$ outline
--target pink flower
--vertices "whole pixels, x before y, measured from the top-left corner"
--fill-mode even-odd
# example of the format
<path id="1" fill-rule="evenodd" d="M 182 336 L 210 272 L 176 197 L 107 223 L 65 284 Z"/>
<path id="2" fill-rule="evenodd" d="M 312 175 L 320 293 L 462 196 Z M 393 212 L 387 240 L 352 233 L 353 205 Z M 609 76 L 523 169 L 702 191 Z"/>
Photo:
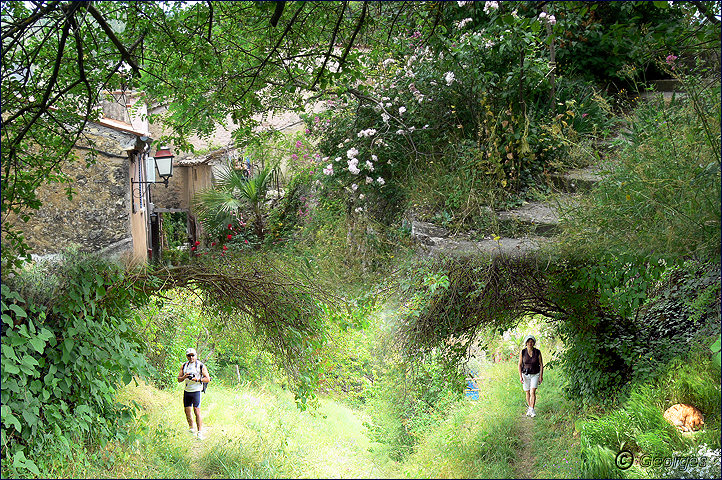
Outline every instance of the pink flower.
<path id="1" fill-rule="evenodd" d="M 296 154 L 292 154 L 291 157 L 291 159 L 295 161 L 298 160 L 298 155 Z"/>
<path id="2" fill-rule="evenodd" d="M 300 140 L 299 139 L 296 143 L 296 147 L 299 148 L 301 148 L 303 145 L 302 141 Z"/>
<path id="3" fill-rule="evenodd" d="M 588 113 L 583 113 L 582 116 L 582 118 L 584 118 L 588 116 Z"/>
<path id="4" fill-rule="evenodd" d="M 670 65 L 673 65 L 675 60 L 678 58 L 678 57 L 672 54 L 671 54 L 666 57 L 666 63 Z"/>

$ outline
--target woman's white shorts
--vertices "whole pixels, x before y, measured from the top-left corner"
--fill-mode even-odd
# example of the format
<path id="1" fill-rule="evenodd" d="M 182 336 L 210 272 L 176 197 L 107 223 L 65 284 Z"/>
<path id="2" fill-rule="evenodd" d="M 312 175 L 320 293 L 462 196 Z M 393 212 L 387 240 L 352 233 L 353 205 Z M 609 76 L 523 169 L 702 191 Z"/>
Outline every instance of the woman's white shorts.
<path id="1" fill-rule="evenodd" d="M 524 378 L 523 387 L 523 391 L 528 391 L 532 388 L 537 389 L 539 382 L 540 373 L 535 374 L 523 374 L 523 380 Z"/>

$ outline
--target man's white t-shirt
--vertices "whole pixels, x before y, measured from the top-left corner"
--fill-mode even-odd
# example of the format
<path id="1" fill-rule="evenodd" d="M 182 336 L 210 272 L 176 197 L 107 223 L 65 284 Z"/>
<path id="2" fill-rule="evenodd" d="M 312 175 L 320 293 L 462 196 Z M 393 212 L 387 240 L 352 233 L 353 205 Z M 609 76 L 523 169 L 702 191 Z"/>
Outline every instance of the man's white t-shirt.
<path id="1" fill-rule="evenodd" d="M 192 378 L 202 378 L 202 362 L 189 362 L 184 368 L 184 373 L 190 373 Z M 193 381 L 188 378 L 185 381 L 185 386 L 184 391 L 189 392 L 193 392 L 202 391 L 202 382 Z"/>

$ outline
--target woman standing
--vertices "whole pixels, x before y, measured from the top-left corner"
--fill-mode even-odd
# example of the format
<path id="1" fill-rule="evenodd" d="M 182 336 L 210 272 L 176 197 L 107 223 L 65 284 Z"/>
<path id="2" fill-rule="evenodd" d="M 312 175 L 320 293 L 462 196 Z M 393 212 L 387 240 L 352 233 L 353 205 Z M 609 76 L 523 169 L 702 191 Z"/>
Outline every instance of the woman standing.
<path id="1" fill-rule="evenodd" d="M 526 400 L 528 407 L 526 415 L 532 417 L 537 416 L 534 409 L 536 401 L 536 392 L 538 385 L 542 384 L 543 372 L 543 363 L 541 351 L 534 347 L 536 343 L 535 337 L 531 335 L 527 335 L 524 341 L 525 347 L 520 354 L 518 366 L 521 383 L 526 394 Z"/>

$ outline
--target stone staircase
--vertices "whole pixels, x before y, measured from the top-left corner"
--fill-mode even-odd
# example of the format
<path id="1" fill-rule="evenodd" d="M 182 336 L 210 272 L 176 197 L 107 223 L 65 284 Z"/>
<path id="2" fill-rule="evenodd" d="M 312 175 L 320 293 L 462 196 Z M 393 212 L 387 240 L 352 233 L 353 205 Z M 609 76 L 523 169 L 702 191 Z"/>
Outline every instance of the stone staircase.
<path id="1" fill-rule="evenodd" d="M 552 174 L 547 178 L 555 193 L 543 202 L 529 202 L 517 208 L 505 211 L 488 212 L 494 219 L 495 227 L 486 232 L 474 232 L 451 234 L 448 230 L 428 222 L 411 221 L 411 234 L 418 244 L 422 254 L 432 255 L 455 254 L 498 254 L 517 255 L 536 250 L 546 243 L 550 242 L 558 231 L 561 211 L 567 207 L 572 207 L 581 195 L 591 190 L 594 185 L 601 180 L 601 167 L 591 166 L 586 168 L 571 170 L 563 174 Z M 654 83 L 654 91 L 646 91 L 639 95 L 643 100 L 657 98 L 661 94 L 667 103 L 673 98 L 682 99 L 686 96 L 680 83 L 675 80 L 659 80 Z M 616 142 L 625 140 L 623 134 L 630 131 L 622 124 L 621 135 L 612 140 L 598 140 L 595 144 L 595 149 L 603 154 L 611 149 Z"/>
<path id="2" fill-rule="evenodd" d="M 429 255 L 465 255 L 474 254 L 489 255 L 502 254 L 514 256 L 539 249 L 543 244 L 550 242 L 558 230 L 560 214 L 563 208 L 572 206 L 583 193 L 588 191 L 601 179 L 599 168 L 594 166 L 587 168 L 572 170 L 562 174 L 551 175 L 548 179 L 556 192 L 543 202 L 530 202 L 511 210 L 491 212 L 495 220 L 493 231 L 483 232 L 470 232 L 453 234 L 448 230 L 433 223 L 411 220 L 411 235 L 418 243 L 420 252 Z"/>

